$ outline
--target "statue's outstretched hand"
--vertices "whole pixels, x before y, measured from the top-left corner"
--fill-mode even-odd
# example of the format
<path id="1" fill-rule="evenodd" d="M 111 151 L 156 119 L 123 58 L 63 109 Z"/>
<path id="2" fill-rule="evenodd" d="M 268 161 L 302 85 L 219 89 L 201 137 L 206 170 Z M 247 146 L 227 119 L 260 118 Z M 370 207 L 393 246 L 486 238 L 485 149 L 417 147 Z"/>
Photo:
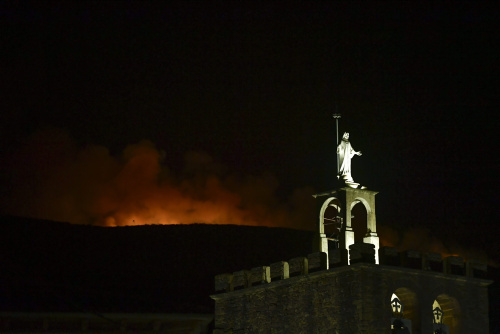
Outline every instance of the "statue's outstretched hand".
<path id="1" fill-rule="evenodd" d="M 360 151 L 356 153 L 359 157 L 360 156 L 362 155 L 361 151 Z"/>

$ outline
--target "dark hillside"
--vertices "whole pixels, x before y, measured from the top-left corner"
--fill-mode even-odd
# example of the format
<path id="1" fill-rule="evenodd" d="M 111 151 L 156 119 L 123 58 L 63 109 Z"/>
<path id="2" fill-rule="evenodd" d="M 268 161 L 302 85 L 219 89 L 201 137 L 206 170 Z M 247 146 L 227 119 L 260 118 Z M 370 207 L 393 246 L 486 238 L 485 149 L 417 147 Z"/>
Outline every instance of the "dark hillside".
<path id="1" fill-rule="evenodd" d="M 109 228 L 61 223 L 17 217 L 0 216 L 0 312 L 89 312 L 93 313 L 116 312 L 213 313 L 213 303 L 209 296 L 213 292 L 214 276 L 221 273 L 236 271 L 305 255 L 311 252 L 313 232 L 290 229 L 225 225 L 158 225 Z M 489 267 L 489 278 L 497 281 L 490 288 L 490 328 L 499 328 L 499 291 L 498 278 L 500 274 L 498 268 Z"/>
<path id="2" fill-rule="evenodd" d="M 213 305 L 209 296 L 213 291 L 213 278 L 216 274 L 245 269 L 311 253 L 312 232 L 280 228 L 255 227 L 226 225 L 157 225 L 108 228 L 78 225 L 15 217 L 1 216 L 0 221 L 0 258 L 2 269 L 0 273 L 0 311 L 62 311 L 123 312 L 195 312 L 212 313 Z"/>

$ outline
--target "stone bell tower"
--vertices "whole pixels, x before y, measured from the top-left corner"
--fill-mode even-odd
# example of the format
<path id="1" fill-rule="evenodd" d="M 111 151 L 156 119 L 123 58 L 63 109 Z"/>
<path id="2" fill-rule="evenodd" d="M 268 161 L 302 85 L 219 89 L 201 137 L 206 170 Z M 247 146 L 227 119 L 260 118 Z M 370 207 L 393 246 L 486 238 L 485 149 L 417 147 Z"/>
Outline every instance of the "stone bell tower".
<path id="1" fill-rule="evenodd" d="M 315 251 L 325 252 L 329 258 L 329 243 L 339 248 L 341 260 L 349 264 L 349 246 L 353 245 L 355 241 L 352 225 L 352 210 L 355 205 L 360 203 L 365 207 L 367 214 L 366 226 L 367 230 L 362 242 L 375 245 L 375 260 L 378 265 L 379 261 L 378 256 L 379 240 L 376 229 L 375 195 L 379 192 L 364 189 L 359 189 L 346 186 L 334 190 L 318 194 L 313 195 L 318 201 L 318 224 Z M 325 225 L 334 224 L 337 233 L 327 234 L 325 229 Z M 334 207 L 337 215 L 332 217 L 325 216 L 326 211 L 330 207 Z"/>
<path id="2" fill-rule="evenodd" d="M 379 243 L 379 239 L 376 230 L 375 196 L 378 192 L 369 190 L 354 181 L 351 174 L 351 159 L 356 155 L 361 156 L 361 153 L 354 150 L 349 141 L 349 133 L 346 132 L 337 148 L 337 175 L 338 183 L 335 190 L 313 195 L 318 201 L 319 220 L 316 239 L 314 247 L 315 251 L 324 252 L 330 257 L 329 250 L 329 242 L 336 249 L 341 261 L 350 265 L 350 246 L 355 243 L 354 231 L 352 225 L 352 210 L 355 205 L 360 203 L 365 207 L 367 214 L 366 229 L 366 233 L 363 238 L 363 243 L 373 244 L 375 249 L 375 263 L 379 263 L 378 255 Z M 325 225 L 334 225 L 327 234 L 326 232 Z M 340 115 L 334 114 L 338 125 Z M 328 210 L 331 206 L 336 210 Z M 335 215 L 330 214 L 334 211 Z"/>
<path id="3" fill-rule="evenodd" d="M 485 263 L 473 260 L 465 262 L 462 257 L 452 256 L 442 259 L 441 254 L 412 251 L 399 252 L 393 247 L 379 247 L 379 239 L 376 227 L 375 192 L 354 181 L 351 172 L 351 157 L 362 154 L 353 150 L 347 132 L 337 147 L 338 160 L 337 164 L 338 178 L 333 190 L 313 195 L 317 202 L 317 229 L 313 253 L 307 255 L 235 272 L 215 276 L 215 313 L 214 334 L 233 333 L 408 333 L 477 333 L 486 334 L 488 330 L 488 294 L 487 287 L 491 282 L 484 279 L 487 267 Z M 358 209 L 366 210 L 366 229 L 360 223 L 365 217 Z M 353 211 L 357 216 L 354 221 Z"/>
<path id="4" fill-rule="evenodd" d="M 380 247 L 376 228 L 375 191 L 369 190 L 353 180 L 351 173 L 351 157 L 362 154 L 353 150 L 348 141 L 348 135 L 344 135 L 343 142 L 336 148 L 339 155 L 338 172 L 338 183 L 333 190 L 313 195 L 318 202 L 317 231 L 313 253 L 307 255 L 235 272 L 215 276 L 215 313 L 214 334 L 233 333 L 408 333 L 477 333 L 486 334 L 488 330 L 488 294 L 487 287 L 491 282 L 484 279 L 487 267 L 485 263 L 473 261 L 464 262 L 463 258 L 455 256 L 442 259 L 441 254 L 410 251 L 400 252 L 394 247 Z M 359 226 L 359 215 L 353 227 L 353 213 L 362 206 L 366 212 L 366 228 Z"/>

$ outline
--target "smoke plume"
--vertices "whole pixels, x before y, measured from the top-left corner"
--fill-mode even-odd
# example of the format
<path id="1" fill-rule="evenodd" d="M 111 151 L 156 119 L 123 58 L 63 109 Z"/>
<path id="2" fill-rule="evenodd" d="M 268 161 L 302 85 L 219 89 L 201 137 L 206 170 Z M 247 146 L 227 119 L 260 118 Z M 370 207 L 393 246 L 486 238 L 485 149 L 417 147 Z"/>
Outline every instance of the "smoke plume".
<path id="1" fill-rule="evenodd" d="M 314 229 L 314 215 L 313 188 L 296 189 L 287 201 L 280 200 L 276 194 L 279 184 L 273 175 L 266 173 L 259 175 L 241 175 L 231 172 L 204 152 L 187 152 L 184 157 L 184 165 L 181 171 L 174 171 L 168 167 L 169 157 L 151 142 L 146 140 L 128 146 L 117 156 L 112 155 L 106 147 L 93 145 L 80 149 L 68 134 L 58 129 L 47 129 L 34 134 L 27 142 L 10 160 L 8 171 L 8 192 L 1 211 L 8 214 L 75 223 L 114 226 L 152 224 L 184 224 L 197 223 L 251 225 L 305 229 Z"/>

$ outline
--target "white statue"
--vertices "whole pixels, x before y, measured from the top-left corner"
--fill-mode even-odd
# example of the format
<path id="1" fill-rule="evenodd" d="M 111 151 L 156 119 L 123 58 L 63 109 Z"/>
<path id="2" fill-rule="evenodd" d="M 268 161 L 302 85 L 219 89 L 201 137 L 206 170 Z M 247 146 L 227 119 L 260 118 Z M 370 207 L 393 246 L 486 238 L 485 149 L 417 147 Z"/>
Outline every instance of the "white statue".
<path id="1" fill-rule="evenodd" d="M 346 183 L 354 183 L 351 174 L 351 158 L 355 155 L 362 156 L 361 152 L 356 152 L 352 147 L 349 141 L 349 133 L 345 132 L 342 139 L 341 143 L 337 146 L 337 154 L 339 154 L 339 162 L 340 166 L 339 173 L 339 177 L 342 176 Z"/>

